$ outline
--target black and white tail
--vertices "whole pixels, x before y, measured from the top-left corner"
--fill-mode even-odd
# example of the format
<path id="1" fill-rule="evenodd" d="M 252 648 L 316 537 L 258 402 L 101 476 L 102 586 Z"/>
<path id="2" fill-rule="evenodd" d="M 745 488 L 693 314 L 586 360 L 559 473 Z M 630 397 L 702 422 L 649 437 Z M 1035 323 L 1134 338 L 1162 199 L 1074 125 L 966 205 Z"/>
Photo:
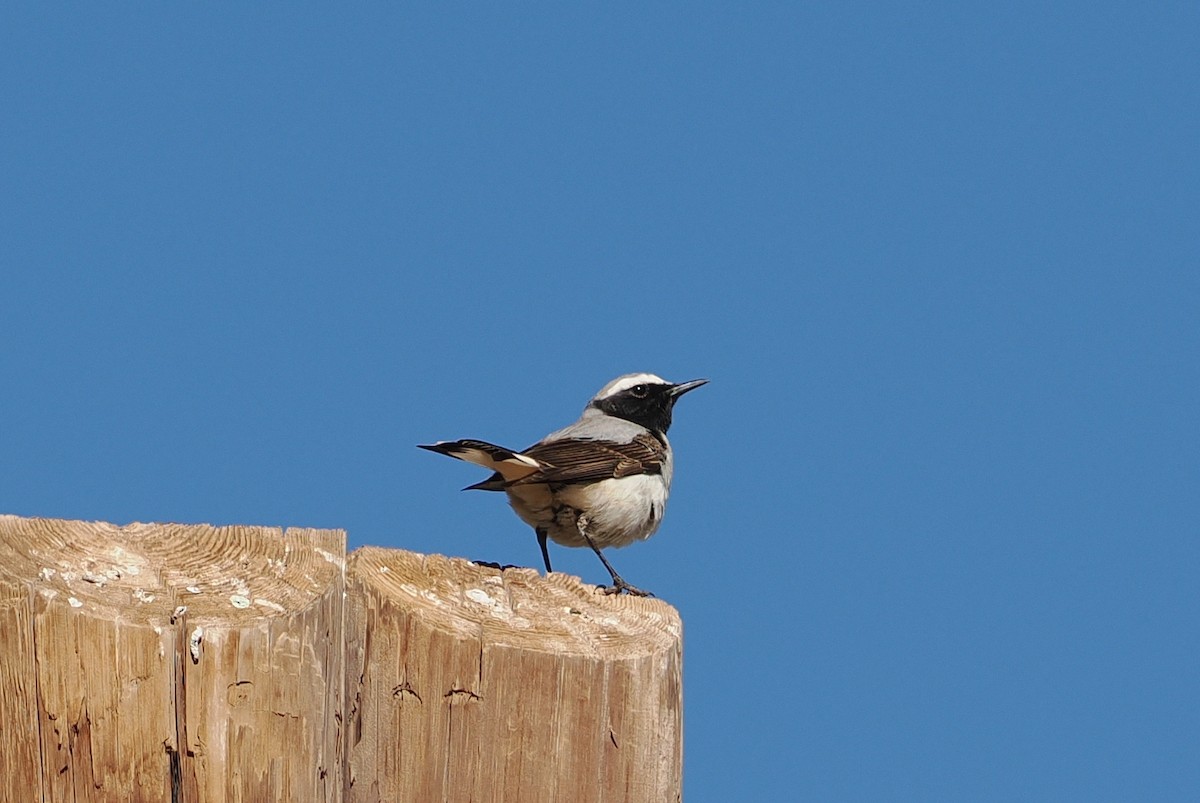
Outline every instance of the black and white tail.
<path id="1" fill-rule="evenodd" d="M 418 447 L 472 463 L 495 472 L 492 476 L 481 482 L 467 487 L 463 490 L 474 489 L 500 491 L 505 490 L 507 484 L 535 473 L 545 467 L 539 461 L 517 452 L 482 441 L 468 439 L 446 442 L 439 442 L 429 445 L 418 444 Z"/>

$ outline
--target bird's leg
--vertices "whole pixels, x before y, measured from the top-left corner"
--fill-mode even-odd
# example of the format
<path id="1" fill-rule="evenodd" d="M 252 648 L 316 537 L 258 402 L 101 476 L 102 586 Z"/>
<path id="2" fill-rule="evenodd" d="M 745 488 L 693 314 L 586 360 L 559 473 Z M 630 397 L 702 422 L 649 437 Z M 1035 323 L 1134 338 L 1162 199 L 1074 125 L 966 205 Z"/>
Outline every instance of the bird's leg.
<path id="1" fill-rule="evenodd" d="M 548 552 L 547 541 L 547 530 L 543 528 L 535 528 L 538 542 L 544 562 L 547 574 L 552 572 L 551 564 Z"/>
<path id="2" fill-rule="evenodd" d="M 535 528 L 539 544 L 547 573 L 552 572 L 547 545 L 547 531 L 542 528 Z M 496 569 L 502 571 L 514 568 L 522 568 L 513 564 L 502 564 L 490 561 L 472 560 L 471 563 L 479 566 Z"/>
<path id="3" fill-rule="evenodd" d="M 579 514 L 576 521 L 577 529 L 586 542 L 598 556 L 604 566 L 609 572 L 613 582 L 613 586 L 601 587 L 605 594 L 627 593 L 636 596 L 651 597 L 652 593 L 640 589 L 624 581 L 616 572 L 588 533 L 587 528 L 589 522 L 587 516 L 583 514 Z"/>

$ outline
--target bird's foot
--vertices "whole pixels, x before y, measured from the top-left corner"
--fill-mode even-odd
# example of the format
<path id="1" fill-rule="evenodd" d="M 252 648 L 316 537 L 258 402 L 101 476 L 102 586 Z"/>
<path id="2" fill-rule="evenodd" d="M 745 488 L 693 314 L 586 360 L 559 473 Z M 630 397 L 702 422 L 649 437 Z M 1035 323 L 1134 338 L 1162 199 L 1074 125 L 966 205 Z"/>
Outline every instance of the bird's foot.
<path id="1" fill-rule="evenodd" d="M 638 588 L 628 583 L 618 576 L 613 575 L 613 585 L 598 587 L 607 595 L 625 593 L 632 596 L 647 597 L 654 597 L 653 593 Z"/>
<path id="2" fill-rule="evenodd" d="M 500 571 L 504 571 L 508 569 L 521 568 L 513 564 L 501 564 L 497 562 L 476 560 L 472 560 L 471 563 L 478 566 L 495 569 Z"/>

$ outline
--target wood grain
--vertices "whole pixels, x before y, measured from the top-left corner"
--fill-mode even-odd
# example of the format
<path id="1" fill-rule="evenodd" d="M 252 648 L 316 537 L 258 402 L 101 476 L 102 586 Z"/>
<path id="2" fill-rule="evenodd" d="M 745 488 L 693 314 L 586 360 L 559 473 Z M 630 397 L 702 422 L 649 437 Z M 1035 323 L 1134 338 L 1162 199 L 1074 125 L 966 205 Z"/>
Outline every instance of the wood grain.
<path id="1" fill-rule="evenodd" d="M 680 793 L 682 760 L 681 623 L 675 610 L 659 600 L 608 596 L 568 575 L 482 568 L 461 560 L 364 546 L 347 560 L 342 531 L 162 524 L 113 524 L 0 516 L 0 801 L 160 801 L 252 803 L 259 801 L 675 801 Z"/>
<path id="2" fill-rule="evenodd" d="M 681 780 L 681 623 L 674 609 L 659 600 L 606 596 L 575 578 L 555 573 L 544 579 L 531 570 L 494 571 L 461 560 L 365 547 L 352 555 L 348 568 L 350 752 L 347 764 L 351 801 L 669 801 L 678 798 Z"/>
<path id="3" fill-rule="evenodd" d="M 0 516 L 0 703 L 17 727 L 0 737 L 0 785 L 6 801 L 165 801 L 340 800 L 342 640 L 344 534 L 338 531 L 134 524 L 126 526 Z"/>

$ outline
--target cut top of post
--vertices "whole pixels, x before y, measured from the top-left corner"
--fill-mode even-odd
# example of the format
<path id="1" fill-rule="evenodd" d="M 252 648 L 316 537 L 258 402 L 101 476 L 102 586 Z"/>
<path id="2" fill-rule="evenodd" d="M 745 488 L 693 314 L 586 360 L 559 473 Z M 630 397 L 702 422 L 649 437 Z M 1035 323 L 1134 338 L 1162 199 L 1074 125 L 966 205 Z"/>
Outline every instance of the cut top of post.
<path id="1" fill-rule="evenodd" d="M 66 603 L 83 614 L 157 625 L 185 612 L 191 622 L 217 621 L 231 625 L 303 609 L 337 582 L 345 568 L 345 535 L 343 531 L 255 527 L 133 523 L 122 526 L 108 523 L 27 518 L 0 515 L 0 578 L 27 583 L 46 599 Z"/>
<path id="2" fill-rule="evenodd" d="M 378 596 L 417 612 L 427 624 L 445 632 L 463 636 L 485 636 L 488 643 L 610 660 L 660 653 L 679 643 L 682 626 L 677 610 L 658 599 L 608 595 L 570 575 L 552 573 L 543 579 L 534 569 L 510 569 L 503 571 L 481 567 L 462 559 L 365 546 L 352 554 L 348 574 L 374 590 Z"/>

